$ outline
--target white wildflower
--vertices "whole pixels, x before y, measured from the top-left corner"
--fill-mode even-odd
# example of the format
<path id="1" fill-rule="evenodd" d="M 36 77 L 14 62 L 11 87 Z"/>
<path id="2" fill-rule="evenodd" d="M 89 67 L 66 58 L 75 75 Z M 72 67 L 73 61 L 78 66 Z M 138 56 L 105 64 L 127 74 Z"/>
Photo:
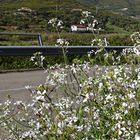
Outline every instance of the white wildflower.
<path id="1" fill-rule="evenodd" d="M 140 140 L 140 135 L 138 134 L 135 135 L 135 140 Z"/>
<path id="2" fill-rule="evenodd" d="M 56 46 L 68 46 L 69 44 L 69 43 L 66 39 L 60 38 L 56 40 L 58 41 L 57 42 Z"/>
<path id="3" fill-rule="evenodd" d="M 48 24 L 50 24 L 54 27 L 57 27 L 62 28 L 63 23 L 62 20 L 58 20 L 57 18 L 53 18 L 49 20 Z"/>
<path id="4" fill-rule="evenodd" d="M 82 14 L 85 18 L 89 18 L 87 17 L 91 16 L 91 12 L 87 11 L 83 11 Z"/>
<path id="5" fill-rule="evenodd" d="M 25 85 L 25 89 L 31 89 L 33 87 L 29 85 L 27 85 L 26 87 Z"/>
<path id="6" fill-rule="evenodd" d="M 85 24 L 86 20 L 87 19 L 81 19 L 80 24 Z"/>

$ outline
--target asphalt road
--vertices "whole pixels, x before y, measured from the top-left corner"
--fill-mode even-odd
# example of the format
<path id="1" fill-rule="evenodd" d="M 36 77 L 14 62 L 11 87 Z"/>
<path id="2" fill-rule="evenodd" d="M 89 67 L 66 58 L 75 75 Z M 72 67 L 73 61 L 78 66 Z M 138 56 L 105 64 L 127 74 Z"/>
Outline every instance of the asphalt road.
<path id="1" fill-rule="evenodd" d="M 30 102 L 31 100 L 30 92 L 26 89 L 25 90 L 25 86 L 29 85 L 33 87 L 37 86 L 46 82 L 46 79 L 47 73 L 44 72 L 46 71 L 40 70 L 36 71 L 32 71 L 20 72 L 0 73 L 0 102 L 7 100 L 7 96 L 9 95 L 15 100 L 21 100 L 26 102 Z M 89 76 L 98 75 L 99 75 L 104 72 L 105 67 L 101 67 L 100 71 L 96 66 L 92 67 L 91 67 L 90 71 Z M 62 91 L 60 91 L 57 89 L 58 94 L 60 92 L 62 95 Z M 57 97 L 57 94 L 54 95 Z M 60 98 L 60 94 L 58 95 Z"/>
<path id="2" fill-rule="evenodd" d="M 2 102 L 6 100 L 8 95 L 9 95 L 16 100 L 30 101 L 31 97 L 30 98 L 30 93 L 26 88 L 25 90 L 25 86 L 30 85 L 34 87 L 35 86 L 45 83 L 46 75 L 45 71 L 41 70 L 37 71 L 33 71 L 23 72 L 18 72 L 2 73 L 0 75 L 0 102 Z"/>

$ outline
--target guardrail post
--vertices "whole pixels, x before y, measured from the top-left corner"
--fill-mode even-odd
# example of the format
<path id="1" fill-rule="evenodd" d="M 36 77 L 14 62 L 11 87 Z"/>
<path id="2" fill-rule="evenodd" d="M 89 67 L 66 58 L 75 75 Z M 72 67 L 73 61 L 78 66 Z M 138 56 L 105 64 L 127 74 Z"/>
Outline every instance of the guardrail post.
<path id="1" fill-rule="evenodd" d="M 39 34 L 37 35 L 38 39 L 39 46 L 43 46 L 43 43 L 41 34 Z"/>

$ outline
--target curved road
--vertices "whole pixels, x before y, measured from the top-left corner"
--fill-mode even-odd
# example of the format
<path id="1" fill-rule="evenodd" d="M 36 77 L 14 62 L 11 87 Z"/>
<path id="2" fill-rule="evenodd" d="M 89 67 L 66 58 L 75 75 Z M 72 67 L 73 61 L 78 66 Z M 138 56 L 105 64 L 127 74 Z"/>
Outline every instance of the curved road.
<path id="1" fill-rule="evenodd" d="M 34 87 L 35 86 L 45 83 L 45 81 L 47 73 L 44 72 L 46 71 L 40 70 L 39 71 L 35 71 L 19 72 L 2 73 L 0 75 L 0 102 L 2 102 L 6 100 L 8 95 L 9 95 L 16 100 L 30 101 L 31 97 L 30 98 L 30 93 L 26 88 L 25 90 L 25 86 L 30 85 Z"/>

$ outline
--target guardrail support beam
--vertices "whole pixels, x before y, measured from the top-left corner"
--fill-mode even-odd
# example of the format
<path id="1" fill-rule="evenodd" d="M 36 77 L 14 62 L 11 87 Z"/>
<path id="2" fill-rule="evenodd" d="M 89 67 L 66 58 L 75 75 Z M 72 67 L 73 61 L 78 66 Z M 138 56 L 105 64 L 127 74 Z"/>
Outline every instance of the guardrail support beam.
<path id="1" fill-rule="evenodd" d="M 38 46 L 0 46 L 0 56 L 31 56 L 35 53 L 37 52 L 41 52 L 44 55 L 62 55 L 63 53 L 62 48 L 61 46 L 40 46 L 42 47 Z M 65 46 L 63 47 L 66 51 L 68 56 L 69 55 L 81 55 L 86 54 L 92 50 L 96 51 L 97 49 L 98 51 L 99 47 L 93 46 Z M 107 50 L 105 51 L 109 51 L 116 50 L 117 52 L 121 52 L 123 49 L 128 48 L 132 48 L 132 46 L 105 46 L 107 47 L 103 47 Z"/>

